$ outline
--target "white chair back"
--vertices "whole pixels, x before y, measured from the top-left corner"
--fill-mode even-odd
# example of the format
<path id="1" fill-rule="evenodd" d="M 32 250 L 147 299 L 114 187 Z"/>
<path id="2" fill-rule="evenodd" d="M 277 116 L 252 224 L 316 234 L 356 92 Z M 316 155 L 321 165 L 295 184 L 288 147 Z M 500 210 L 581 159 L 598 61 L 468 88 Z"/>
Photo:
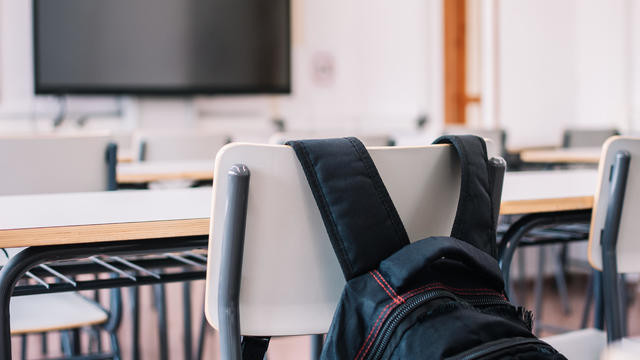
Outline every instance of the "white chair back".
<path id="1" fill-rule="evenodd" d="M 134 148 L 138 154 L 137 159 L 141 161 L 168 161 L 191 160 L 213 160 L 218 150 L 231 141 L 230 137 L 225 133 L 218 133 L 197 131 L 189 132 L 170 132 L 140 132 L 135 134 L 134 139 Z"/>
<path id="2" fill-rule="evenodd" d="M 59 135 L 31 136 L 0 137 L 0 170 L 2 174 L 0 178 L 0 195 L 72 192 L 97 191 L 108 190 L 108 167 L 106 157 L 107 146 L 110 141 L 109 135 Z"/>
<path id="3" fill-rule="evenodd" d="M 218 329 L 218 282 L 221 258 L 221 244 L 224 228 L 228 186 L 228 171 L 235 164 L 245 164 L 251 172 L 250 179 L 240 298 L 240 327 L 243 335 L 269 336 L 323 333 L 327 331 L 345 282 L 305 176 L 293 150 L 289 146 L 235 143 L 225 146 L 218 154 L 215 165 L 212 216 L 210 235 L 205 312 L 210 323 Z M 396 207 L 411 241 L 435 235 L 448 236 L 451 231 L 459 197 L 460 171 L 457 156 L 453 148 L 447 145 L 427 145 L 408 147 L 371 147 L 369 151 Z"/>
<path id="4" fill-rule="evenodd" d="M 599 147 L 603 145 L 608 138 L 619 134 L 618 130 L 613 128 L 596 129 L 580 128 L 571 128 L 565 130 L 563 134 L 563 147 L 567 148 L 576 147 Z"/>
<path id="5" fill-rule="evenodd" d="M 589 260 L 593 267 L 602 270 L 601 232 L 604 228 L 610 193 L 610 175 L 612 167 L 615 162 L 616 154 L 620 151 L 627 151 L 630 155 L 630 163 L 620 221 L 617 243 L 617 268 L 619 273 L 640 272 L 640 241 L 638 237 L 640 233 L 640 178 L 640 137 L 636 138 L 619 136 L 614 136 L 605 142 L 599 166 L 599 183 L 596 190 L 589 243 Z"/>
<path id="6" fill-rule="evenodd" d="M 134 133 L 130 131 L 112 131 L 110 134 L 113 142 L 118 145 L 118 151 L 123 150 L 128 152 L 133 149 L 133 145 Z"/>
<path id="7" fill-rule="evenodd" d="M 279 132 L 272 135 L 269 140 L 269 144 L 284 144 L 288 141 L 293 140 L 320 138 L 332 138 L 347 137 L 351 136 L 356 137 L 366 146 L 387 146 L 393 144 L 393 138 L 390 134 L 378 133 L 363 133 L 333 130 L 329 130 L 325 131 L 295 131 Z"/>

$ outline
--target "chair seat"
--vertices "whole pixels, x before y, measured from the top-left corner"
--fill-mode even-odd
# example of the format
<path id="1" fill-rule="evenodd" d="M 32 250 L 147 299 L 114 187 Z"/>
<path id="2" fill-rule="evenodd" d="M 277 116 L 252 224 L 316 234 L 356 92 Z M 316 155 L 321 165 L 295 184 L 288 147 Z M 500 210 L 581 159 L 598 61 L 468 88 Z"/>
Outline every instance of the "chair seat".
<path id="1" fill-rule="evenodd" d="M 606 351 L 602 354 L 602 359 L 607 360 L 634 360 L 640 358 L 640 339 L 636 337 L 632 338 L 623 338 L 622 340 L 609 345 Z"/>
<path id="2" fill-rule="evenodd" d="M 98 305 L 76 293 L 56 293 L 48 294 L 13 297 L 10 304 L 11 333 L 12 335 L 63 330 L 104 323 L 108 318 L 107 312 Z"/>
<path id="3" fill-rule="evenodd" d="M 606 332 L 592 328 L 588 328 L 543 338 L 542 340 L 548 343 L 561 353 L 568 359 L 578 359 L 587 360 L 592 359 L 597 360 L 606 346 Z"/>

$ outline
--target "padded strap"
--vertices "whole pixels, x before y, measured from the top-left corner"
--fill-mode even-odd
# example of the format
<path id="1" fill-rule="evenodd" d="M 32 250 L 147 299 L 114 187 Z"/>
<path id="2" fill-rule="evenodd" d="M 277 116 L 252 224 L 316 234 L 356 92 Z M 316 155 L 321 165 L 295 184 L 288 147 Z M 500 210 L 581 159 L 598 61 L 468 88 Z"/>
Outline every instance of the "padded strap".
<path id="1" fill-rule="evenodd" d="M 448 135 L 440 137 L 434 141 L 434 144 L 452 144 L 456 151 L 460 160 L 461 172 L 461 187 L 457 210 L 451 234 L 452 237 L 465 241 L 494 257 L 497 257 L 496 242 L 496 233 L 493 207 L 488 163 L 486 145 L 482 138 L 471 135 Z"/>
<path id="2" fill-rule="evenodd" d="M 378 267 L 380 262 L 409 243 L 408 235 L 375 166 L 364 145 L 355 137 L 344 138 L 313 140 L 290 141 L 286 144 L 292 146 L 301 164 L 321 214 L 323 221 L 345 277 L 348 280 Z"/>

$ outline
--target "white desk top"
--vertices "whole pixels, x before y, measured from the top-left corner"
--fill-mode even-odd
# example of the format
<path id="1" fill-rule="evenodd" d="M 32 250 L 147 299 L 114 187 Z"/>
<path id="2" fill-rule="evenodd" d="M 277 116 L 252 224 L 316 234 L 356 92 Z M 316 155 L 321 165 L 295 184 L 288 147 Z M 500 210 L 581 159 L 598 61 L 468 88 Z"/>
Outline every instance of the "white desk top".
<path id="1" fill-rule="evenodd" d="M 601 147 L 577 147 L 575 148 L 563 148 L 547 150 L 527 150 L 520 152 L 520 159 L 525 162 L 542 163 L 569 163 L 598 164 L 601 155 L 602 149 Z"/>
<path id="2" fill-rule="evenodd" d="M 51 244 L 119 240 L 128 240 L 148 238 L 208 234 L 212 188 L 194 188 L 173 190 L 146 190 L 59 194 L 7 196 L 0 196 L 0 247 L 13 247 L 38 244 Z"/>
<path id="3" fill-rule="evenodd" d="M 213 176 L 214 160 L 189 160 L 191 161 L 142 162 L 121 163 L 117 165 L 117 183 L 143 183 L 156 181 L 185 179 L 188 180 L 212 180 Z"/>
<path id="4" fill-rule="evenodd" d="M 156 238 L 208 234 L 212 188 L 193 188 L 173 190 L 147 190 L 62 194 L 0 196 L 0 247 L 10 247 Z M 557 170 L 547 171 L 507 173 L 503 189 L 501 214 L 518 214 L 551 211 L 587 209 L 592 207 L 597 181 L 597 170 Z"/>
<path id="5" fill-rule="evenodd" d="M 520 172 L 510 172 L 506 174 L 503 188 L 501 214 L 517 214 L 554 211 L 590 209 L 593 205 L 593 199 L 598 183 L 598 172 L 594 169 L 577 169 L 574 170 L 532 171 Z"/>

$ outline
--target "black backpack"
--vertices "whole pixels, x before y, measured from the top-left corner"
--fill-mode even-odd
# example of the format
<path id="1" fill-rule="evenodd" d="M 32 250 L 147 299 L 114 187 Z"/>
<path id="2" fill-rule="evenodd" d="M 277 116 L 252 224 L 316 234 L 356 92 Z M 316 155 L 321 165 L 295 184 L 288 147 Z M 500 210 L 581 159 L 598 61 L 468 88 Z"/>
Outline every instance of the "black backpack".
<path id="1" fill-rule="evenodd" d="M 451 143 L 457 151 L 461 167 L 461 190 L 451 237 L 432 237 L 410 243 L 402 222 L 371 158 L 362 143 L 355 138 L 292 141 L 287 143 L 293 147 L 302 166 L 323 219 L 325 226 L 347 282 L 322 351 L 322 359 L 566 359 L 561 354 L 531 333 L 532 317 L 524 308 L 511 305 L 505 295 L 503 279 L 496 259 L 496 214 L 492 191 L 494 179 L 490 172 L 484 140 L 474 136 L 448 136 L 437 139 L 435 143 Z"/>

